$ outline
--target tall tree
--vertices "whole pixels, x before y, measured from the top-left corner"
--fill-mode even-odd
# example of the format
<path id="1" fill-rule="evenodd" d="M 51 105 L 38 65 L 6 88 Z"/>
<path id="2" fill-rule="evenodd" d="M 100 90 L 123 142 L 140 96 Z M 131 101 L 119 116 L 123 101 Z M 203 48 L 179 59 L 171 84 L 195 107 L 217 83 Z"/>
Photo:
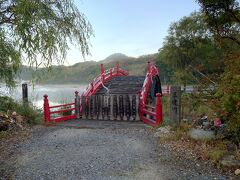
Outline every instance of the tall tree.
<path id="1" fill-rule="evenodd" d="M 201 7 L 203 13 L 204 12 L 206 16 L 206 22 L 207 22 L 210 29 L 215 35 L 218 41 L 228 39 L 237 44 L 240 46 L 240 12 L 239 1 L 235 0 L 197 0 Z"/>
<path id="2" fill-rule="evenodd" d="M 240 142 L 240 10 L 239 1 L 235 0 L 198 0 L 202 11 L 205 15 L 208 26 L 211 31 L 215 36 L 216 42 L 220 44 L 224 53 L 224 62 L 225 66 L 224 73 L 220 75 L 220 80 L 218 84 L 217 92 L 215 95 L 215 100 L 214 104 L 217 109 L 218 114 L 223 116 L 227 121 L 229 130 L 233 136 L 234 141 L 239 144 Z"/>
<path id="3" fill-rule="evenodd" d="M 42 66 L 49 67 L 54 62 L 62 63 L 66 56 L 67 51 L 69 48 L 69 43 L 76 45 L 80 50 L 83 56 L 89 53 L 89 39 L 93 34 L 92 27 L 84 15 L 76 7 L 73 0 L 0 0 L 0 61 L 1 65 L 0 72 L 0 79 L 6 82 L 10 87 L 14 82 L 14 77 L 21 63 L 24 61 L 31 66 Z"/>
<path id="4" fill-rule="evenodd" d="M 219 57 L 221 54 L 220 48 L 214 43 L 213 34 L 209 30 L 204 20 L 204 16 L 198 12 L 193 12 L 189 17 L 184 17 L 170 26 L 168 34 L 164 42 L 164 46 L 160 50 L 161 59 L 172 66 L 175 70 L 174 71 L 175 80 L 182 84 L 186 85 L 187 83 L 191 83 L 193 78 L 192 76 L 199 73 L 213 75 L 217 77 L 218 72 L 223 72 L 223 65 L 217 61 L 215 57 Z"/>

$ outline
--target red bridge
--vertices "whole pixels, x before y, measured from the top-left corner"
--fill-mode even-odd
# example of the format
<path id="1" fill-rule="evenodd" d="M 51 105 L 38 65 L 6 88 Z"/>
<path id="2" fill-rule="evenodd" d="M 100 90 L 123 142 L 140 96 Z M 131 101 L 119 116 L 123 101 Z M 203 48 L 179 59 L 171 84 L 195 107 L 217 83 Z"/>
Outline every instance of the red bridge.
<path id="1" fill-rule="evenodd" d="M 146 76 L 129 76 L 128 72 L 120 68 L 118 63 L 115 67 L 105 71 L 102 63 L 101 66 L 101 74 L 99 75 L 91 82 L 83 93 L 80 96 L 77 90 L 75 93 L 75 101 L 72 103 L 53 106 L 49 106 L 48 96 L 44 94 L 44 117 L 45 123 L 49 123 L 69 120 L 72 119 L 87 119 L 110 120 L 136 121 L 140 120 L 153 126 L 160 126 L 163 120 L 162 105 L 162 95 L 169 94 L 169 88 L 163 91 L 162 90 L 159 76 L 159 72 L 155 64 L 148 62 Z M 62 117 L 56 117 L 56 115 L 62 114 Z"/>

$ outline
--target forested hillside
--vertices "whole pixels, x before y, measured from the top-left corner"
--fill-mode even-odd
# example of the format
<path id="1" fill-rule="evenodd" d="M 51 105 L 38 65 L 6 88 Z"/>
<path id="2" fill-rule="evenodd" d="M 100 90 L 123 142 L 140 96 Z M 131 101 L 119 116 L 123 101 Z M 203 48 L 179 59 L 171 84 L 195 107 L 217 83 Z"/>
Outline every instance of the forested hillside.
<path id="1" fill-rule="evenodd" d="M 115 64 L 119 62 L 120 66 L 125 70 L 128 70 L 131 75 L 145 75 L 146 70 L 148 61 L 155 61 L 157 57 L 157 54 L 147 55 L 141 56 L 137 58 L 129 57 L 123 54 L 117 53 L 112 55 L 111 55 L 105 59 L 97 62 L 95 61 L 89 61 L 77 63 L 71 66 L 53 66 L 52 69 L 41 68 L 34 70 L 31 68 L 24 66 L 19 74 L 20 79 L 25 80 L 32 80 L 33 76 L 37 83 L 65 84 L 74 83 L 87 83 L 94 78 L 100 73 L 100 64 L 103 63 L 106 70 L 115 66 Z"/>

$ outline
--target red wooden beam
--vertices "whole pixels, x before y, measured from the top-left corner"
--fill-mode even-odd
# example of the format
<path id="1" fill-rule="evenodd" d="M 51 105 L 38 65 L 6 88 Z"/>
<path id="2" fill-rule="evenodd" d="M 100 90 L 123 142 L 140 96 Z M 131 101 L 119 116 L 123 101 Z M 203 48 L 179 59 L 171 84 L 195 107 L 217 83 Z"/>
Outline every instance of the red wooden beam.
<path id="1" fill-rule="evenodd" d="M 48 95 L 45 94 L 44 97 L 44 106 L 43 104 L 44 108 L 44 122 L 46 123 L 50 122 L 50 110 L 49 106 Z"/>
<path id="2" fill-rule="evenodd" d="M 151 106 L 146 104 L 145 107 L 152 109 L 156 110 L 155 109 L 155 107 Z"/>
<path id="3" fill-rule="evenodd" d="M 54 118 L 50 120 L 54 122 L 66 121 L 67 120 L 76 119 L 76 115 L 74 114 L 75 115 L 70 115 L 57 118 Z"/>
<path id="4" fill-rule="evenodd" d="M 70 104 L 65 104 L 53 106 L 48 107 L 50 108 L 55 108 L 62 107 L 75 105 L 75 103 L 68 103 Z"/>
<path id="5" fill-rule="evenodd" d="M 161 96 L 160 92 L 159 94 L 158 92 L 156 95 L 156 108 L 155 106 L 156 114 L 156 124 L 157 126 L 161 124 L 163 120 L 162 104 Z"/>
<path id="6" fill-rule="evenodd" d="M 153 126 L 156 126 L 156 121 L 143 116 L 141 119 L 144 123 L 149 124 Z"/>
<path id="7" fill-rule="evenodd" d="M 66 112 L 70 111 L 75 110 L 75 106 L 74 108 L 64 109 L 59 110 L 55 111 L 51 111 L 50 114 L 53 114 Z"/>
<path id="8" fill-rule="evenodd" d="M 143 109 L 143 113 L 147 114 L 151 116 L 156 116 L 156 113 L 145 109 Z"/>
<path id="9" fill-rule="evenodd" d="M 90 84 L 82 95 L 85 96 L 85 97 L 94 95 L 102 86 L 102 82 L 103 83 L 107 81 L 108 81 L 114 77 L 123 76 L 127 76 L 129 74 L 128 72 L 121 69 L 120 70 L 119 64 L 116 64 L 115 68 L 114 69 L 110 68 L 109 70 L 105 71 L 104 68 L 103 64 L 101 64 L 101 74 L 94 78 L 93 82 L 91 83 Z"/>

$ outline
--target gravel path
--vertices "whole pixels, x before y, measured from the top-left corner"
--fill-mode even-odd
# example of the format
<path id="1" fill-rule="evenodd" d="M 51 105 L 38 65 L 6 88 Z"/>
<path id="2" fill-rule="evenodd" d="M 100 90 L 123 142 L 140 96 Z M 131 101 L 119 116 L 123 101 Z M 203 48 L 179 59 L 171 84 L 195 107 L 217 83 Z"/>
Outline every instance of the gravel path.
<path id="1" fill-rule="evenodd" d="M 20 153 L 17 158 L 14 167 L 14 179 L 89 179 L 93 180 L 100 179 L 145 179 L 149 180 L 154 179 L 218 179 L 227 179 L 214 168 L 204 162 L 196 162 L 186 157 L 180 157 L 163 145 L 158 143 L 158 139 L 153 137 L 152 129 L 144 124 L 138 123 L 95 121 L 80 121 L 77 120 L 65 123 L 58 126 L 44 127 L 40 127 L 34 130 L 32 137 L 23 143 L 18 147 Z"/>

